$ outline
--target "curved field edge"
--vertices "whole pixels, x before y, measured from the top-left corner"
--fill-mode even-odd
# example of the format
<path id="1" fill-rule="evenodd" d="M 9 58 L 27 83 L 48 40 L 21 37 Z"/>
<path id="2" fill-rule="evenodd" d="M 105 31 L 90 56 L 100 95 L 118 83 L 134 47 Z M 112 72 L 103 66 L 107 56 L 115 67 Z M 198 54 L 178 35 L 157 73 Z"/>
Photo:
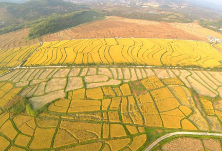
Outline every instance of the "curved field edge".
<path id="1" fill-rule="evenodd" d="M 36 143 L 40 141 L 38 133 L 42 135 L 45 132 L 50 134 L 48 137 L 52 142 L 44 142 L 45 148 L 42 149 L 53 148 L 55 144 L 57 149 L 63 149 L 72 147 L 83 146 L 87 144 L 94 144 L 98 140 L 102 141 L 103 147 L 107 145 L 115 148 L 117 146 L 111 146 L 113 141 L 120 145 L 121 141 L 125 146 L 118 146 L 123 149 L 133 143 L 134 137 L 139 138 L 143 138 L 144 142 L 145 146 L 141 145 L 142 148 L 148 145 L 145 142 L 152 142 L 161 136 L 168 133 L 180 130 L 185 131 L 183 126 L 177 128 L 177 123 L 185 117 L 186 119 L 193 120 L 190 115 L 194 116 L 196 107 L 200 111 L 209 109 L 204 106 L 199 106 L 189 102 L 188 95 L 193 101 L 197 101 L 197 94 L 191 91 L 184 93 L 186 101 L 182 99 L 174 96 L 179 92 L 174 92 L 169 88 L 176 87 L 181 87 L 188 88 L 184 87 L 184 83 L 178 82 L 178 80 L 174 74 L 170 74 L 171 78 L 164 79 L 163 77 L 172 71 L 168 69 L 165 73 L 157 69 L 145 70 L 145 72 L 149 75 L 148 78 L 144 77 L 140 80 L 134 79 L 135 78 L 141 78 L 138 68 L 130 71 L 135 72 L 136 71 L 137 77 L 133 77 L 132 82 L 122 82 L 125 84 L 117 84 L 116 86 L 112 86 L 112 84 L 100 87 L 91 88 L 87 88 L 87 83 L 75 90 L 67 92 L 65 98 L 56 100 L 39 110 L 45 111 L 31 118 L 30 120 L 35 119 L 36 130 L 36 134 L 32 135 L 31 146 L 27 146 L 35 149 L 39 149 Z M 85 125 L 89 124 L 92 129 L 96 125 L 98 126 L 102 123 L 103 127 L 100 132 L 96 129 L 90 130 L 90 133 L 84 130 L 87 139 L 93 137 L 88 141 L 84 141 L 78 145 L 74 140 L 70 145 L 63 145 L 58 147 L 56 136 L 62 134 L 64 129 L 73 133 L 78 136 L 78 141 L 83 138 L 74 131 L 76 130 L 66 125 L 75 124 L 76 122 L 81 125 Z M 51 76 L 54 78 L 62 78 L 65 76 L 70 75 L 83 76 L 86 82 L 98 82 L 96 81 L 90 81 L 85 79 L 85 76 L 89 78 L 91 77 L 93 72 L 85 69 L 79 70 L 73 67 L 73 70 L 61 69 L 56 71 L 43 69 L 36 77 L 39 80 L 44 77 L 48 77 L 50 82 L 52 80 Z M 23 119 L 28 115 L 24 112 L 24 108 L 20 110 L 19 114 L 17 113 L 18 109 L 11 108 L 8 112 L 13 115 L 10 120 L 14 126 L 19 128 L 19 134 L 28 133 L 30 136 L 32 133 L 25 130 L 18 126 L 18 119 Z M 147 122 L 147 118 L 149 117 L 150 113 L 156 113 L 162 117 L 169 115 L 175 115 L 175 120 L 172 125 L 157 116 Z M 12 76 L 8 82 L 12 80 L 17 83 L 29 77 L 22 73 L 31 74 L 23 70 Z M 211 131 L 211 129 L 200 127 L 198 122 L 194 120 L 190 122 L 190 131 Z M 4 125 L 11 125 L 7 121 L 0 127 L 0 132 L 3 133 L 6 140 L 9 140 L 15 136 L 8 133 Z M 191 105 L 191 112 L 186 113 L 180 106 L 184 106 L 186 102 L 188 107 Z M 113 69 L 109 71 L 104 69 L 96 69 L 94 73 L 100 73 L 110 72 L 115 73 Z M 107 74 L 111 77 L 112 76 L 118 79 L 121 79 L 119 70 L 116 70 L 118 74 Z M 155 110 L 149 111 L 142 107 L 146 105 L 153 106 Z M 35 114 L 27 103 L 26 110 L 31 114 Z M 175 103 L 167 105 L 165 101 L 172 101 L 173 103 L 172 97 L 176 98 Z M 159 97 L 163 91 L 168 93 L 167 95 L 163 95 L 164 98 Z M 216 101 L 209 98 L 204 97 L 204 99 L 214 102 Z M 34 124 L 28 121 L 24 122 L 31 126 Z M 108 79 L 101 79 L 101 82 L 106 82 Z M 5 111 L 1 110 L 1 115 L 5 115 Z M 217 105 L 211 110 L 218 110 Z M 212 112 L 205 112 L 206 116 Z M 56 132 L 51 135 L 51 133 L 54 129 Z M 63 89 L 67 88 L 66 82 Z M 164 106 L 160 105 L 162 101 L 165 105 Z M 159 120 L 159 123 L 151 122 Z M 199 114 L 195 117 L 204 116 Z M 31 88 L 35 91 L 35 86 Z M 218 98 L 216 100 L 220 101 L 222 99 Z M 219 111 L 216 116 L 220 116 Z M 50 131 L 44 131 L 45 128 Z M 192 93 L 192 95 L 187 94 L 185 93 Z M 178 73 L 175 69 L 174 73 Z M 4 82 L 2 85 L 6 87 Z M 33 90 L 29 90 L 28 94 Z M 142 137 L 142 136 L 146 135 L 146 138 Z M 27 147 L 23 147 L 24 149 L 28 149 Z M 114 130 L 118 127 L 117 131 Z M 158 75 L 160 79 L 156 77 Z M 126 116 L 128 112 L 129 116 Z M 110 133 L 104 133 L 108 131 Z M 20 145 L 16 147 L 21 147 Z"/>
<path id="2" fill-rule="evenodd" d="M 40 66 L 70 66 L 101 65 L 110 65 L 117 66 L 115 65 L 138 66 L 161 66 L 174 67 L 197 68 L 206 68 L 213 69 L 211 68 L 220 69 L 221 68 L 222 60 L 222 54 L 209 44 L 211 43 L 197 41 L 175 40 L 154 39 L 138 38 L 130 38 L 123 39 L 119 38 L 115 39 L 111 38 L 109 39 L 87 39 L 77 40 L 59 41 L 48 43 L 44 43 L 36 49 L 32 49 L 29 56 L 25 59 L 21 60 L 23 62 L 21 66 L 27 67 Z M 19 60 L 18 56 L 13 56 L 12 52 L 16 50 L 18 53 L 21 49 L 24 51 L 26 47 L 18 48 L 10 49 L 6 51 L 6 49 L 0 49 L 3 53 L 3 57 L 0 61 L 1 68 L 8 67 L 14 67 L 18 65 Z M 31 46 L 27 48 L 35 48 Z M 24 55 L 21 51 L 20 55 Z M 8 62 L 8 61 L 12 60 L 12 63 Z M 128 48 L 127 51 L 124 47 Z"/>

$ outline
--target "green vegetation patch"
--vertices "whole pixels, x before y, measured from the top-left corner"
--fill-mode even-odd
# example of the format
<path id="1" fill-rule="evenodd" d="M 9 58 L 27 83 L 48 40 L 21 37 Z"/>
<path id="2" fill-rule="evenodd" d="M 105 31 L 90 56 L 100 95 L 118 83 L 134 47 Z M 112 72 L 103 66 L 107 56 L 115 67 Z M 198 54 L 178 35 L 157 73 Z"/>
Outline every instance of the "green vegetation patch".
<path id="1" fill-rule="evenodd" d="M 80 24 L 81 24 L 95 20 L 102 19 L 104 18 L 104 15 L 101 13 L 93 11 L 82 11 L 84 12 L 72 13 L 68 15 L 61 15 L 53 17 L 36 25 L 32 28 L 31 29 L 29 34 L 29 38 L 34 38 L 39 37 L 43 35 L 52 33 L 68 28 L 76 26 Z"/>

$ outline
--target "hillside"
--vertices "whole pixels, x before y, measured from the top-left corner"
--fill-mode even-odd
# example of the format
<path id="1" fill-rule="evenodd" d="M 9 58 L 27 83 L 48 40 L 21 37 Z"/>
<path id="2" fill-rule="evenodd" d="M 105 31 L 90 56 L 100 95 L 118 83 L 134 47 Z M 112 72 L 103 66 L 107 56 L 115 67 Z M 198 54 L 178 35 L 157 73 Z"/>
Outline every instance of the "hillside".
<path id="1" fill-rule="evenodd" d="M 32 38 L 37 38 L 44 35 L 57 32 L 58 31 L 68 28 L 73 27 L 78 25 L 96 20 L 99 20 L 104 18 L 104 15 L 98 12 L 92 11 L 80 11 L 82 12 L 72 13 L 67 15 L 52 17 L 48 19 L 47 20 L 37 24 L 32 27 L 29 33 L 29 38 L 34 39 Z"/>
<path id="2" fill-rule="evenodd" d="M 78 6 L 74 4 L 62 1 L 63 0 L 32 0 L 25 3 L 17 5 L 14 5 L 7 7 L 7 12 L 11 14 L 17 18 L 18 20 L 25 21 L 29 21 L 36 20 L 43 17 L 44 18 L 52 15 L 53 14 L 64 14 L 80 10 L 86 8 L 82 6 Z"/>
<path id="3" fill-rule="evenodd" d="M 83 10 L 89 10 L 85 6 L 72 4 L 72 3 L 65 2 L 62 0 L 32 0 L 21 4 L 1 3 L 0 4 L 0 12 L 2 12 L 0 15 L 0 34 L 2 34 L 29 27 L 33 27 L 32 26 L 42 22 L 48 20 L 48 17 L 55 17 L 59 15 L 64 15 L 73 12 L 75 12 Z"/>

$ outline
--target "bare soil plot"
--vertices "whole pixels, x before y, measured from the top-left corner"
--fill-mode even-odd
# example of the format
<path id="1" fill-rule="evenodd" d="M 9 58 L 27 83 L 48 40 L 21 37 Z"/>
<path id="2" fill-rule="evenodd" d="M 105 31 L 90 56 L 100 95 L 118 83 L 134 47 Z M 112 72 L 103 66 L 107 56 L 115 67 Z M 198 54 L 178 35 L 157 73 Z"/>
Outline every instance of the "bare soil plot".
<path id="1" fill-rule="evenodd" d="M 72 68 L 68 76 L 77 76 L 79 74 L 80 70 L 80 68 Z"/>
<path id="2" fill-rule="evenodd" d="M 28 85 L 29 83 L 29 81 L 23 81 L 16 83 L 15 86 L 18 87 L 23 87 Z"/>
<path id="3" fill-rule="evenodd" d="M 88 69 L 89 68 L 83 68 L 80 74 L 80 76 L 83 76 L 87 75 Z"/>
<path id="4" fill-rule="evenodd" d="M 40 42 L 37 38 L 32 40 L 28 40 L 29 29 L 21 29 L 23 30 L 18 30 L 14 32 L 11 32 L 6 34 L 0 35 L 0 48 L 4 48 L 13 47 L 23 46 L 32 45 Z"/>
<path id="5" fill-rule="evenodd" d="M 122 71 L 123 71 L 123 75 L 124 79 L 130 79 L 130 77 L 131 77 L 129 68 L 123 68 Z"/>
<path id="6" fill-rule="evenodd" d="M 65 92 L 64 94 L 63 90 L 59 90 L 61 91 L 55 91 L 50 93 L 43 96 L 37 97 L 33 97 L 29 100 L 32 104 L 34 109 L 39 109 L 48 103 L 49 103 L 57 99 L 59 99 L 65 97 Z"/>
<path id="7" fill-rule="evenodd" d="M 134 68 L 130 68 L 131 77 L 131 81 L 135 81 L 138 80 L 136 73 Z"/>
<path id="8" fill-rule="evenodd" d="M 69 91 L 81 88 L 83 87 L 83 82 L 81 77 L 68 77 L 68 80 L 67 84 L 65 92 L 66 90 L 66 92 Z"/>
<path id="9" fill-rule="evenodd" d="M 166 70 L 171 78 L 176 78 L 176 76 L 172 70 L 168 69 L 166 69 Z"/>
<path id="10" fill-rule="evenodd" d="M 29 69 L 27 73 L 24 75 L 20 81 L 27 81 L 32 74 L 33 73 L 35 72 L 35 69 Z"/>
<path id="11" fill-rule="evenodd" d="M 112 79 L 106 82 L 97 83 L 93 83 L 87 84 L 86 88 L 87 87 L 88 88 L 92 88 L 104 86 L 115 85 L 113 86 L 121 84 L 121 81 L 120 80 L 116 80 Z"/>
<path id="12" fill-rule="evenodd" d="M 76 39 L 93 38 L 109 38 L 120 37 L 127 38 L 131 37 L 140 38 L 155 38 L 176 39 L 183 39 L 202 40 L 206 38 L 199 37 L 191 34 L 169 24 L 170 23 L 159 22 L 161 23 L 156 22 L 146 21 L 143 20 L 129 19 L 118 17 L 112 16 L 110 17 L 109 17 L 105 20 L 97 21 L 87 24 L 80 25 L 76 27 L 61 31 L 60 32 L 44 36 L 43 36 L 42 40 L 45 41 L 51 41 L 51 39 L 56 40 Z M 64 35 L 63 37 L 59 36 L 57 35 Z"/>
<path id="13" fill-rule="evenodd" d="M 195 72 L 191 71 L 192 75 L 190 76 L 197 81 L 202 85 L 208 89 L 216 95 L 219 93 L 217 92 L 211 87 L 209 85 L 207 82 L 208 82 L 207 79 L 202 76 L 203 77 L 199 77 Z"/>
<path id="14" fill-rule="evenodd" d="M 60 70 L 56 72 L 53 76 L 54 77 L 66 77 L 70 71 L 70 69 L 58 69 Z"/>
<path id="15" fill-rule="evenodd" d="M 142 78 L 147 78 L 147 75 L 144 69 L 140 69 L 142 76 Z"/>
<path id="16" fill-rule="evenodd" d="M 203 85 L 201 84 L 197 81 L 191 77 L 189 77 L 186 79 L 190 82 L 189 83 L 196 92 L 202 95 L 213 97 L 216 97 L 217 95 L 208 89 Z"/>
<path id="17" fill-rule="evenodd" d="M 169 24 L 176 28 L 188 33 L 196 36 L 202 40 L 206 40 L 208 39 L 208 35 L 216 37 L 220 39 L 222 39 L 222 35 L 212 30 L 207 29 L 200 26 L 200 24 L 199 26 L 197 22 L 193 22 L 195 23 L 171 23 Z"/>
<path id="18" fill-rule="evenodd" d="M 113 77 L 111 71 L 107 68 L 98 68 L 98 74 L 101 75 L 105 75 L 111 78 Z"/>
<path id="19" fill-rule="evenodd" d="M 215 151 L 221 151 L 222 150 L 220 141 L 213 139 L 203 139 L 203 143 L 205 147 L 205 149 L 207 149 Z"/>
<path id="20" fill-rule="evenodd" d="M 136 68 L 135 71 L 138 78 L 138 79 L 142 79 L 143 77 L 142 78 L 142 74 L 140 70 L 141 69 Z"/>
<path id="21" fill-rule="evenodd" d="M 51 79 L 51 80 L 47 82 L 45 90 L 46 94 L 47 93 L 58 90 L 64 89 L 66 85 L 66 78 L 53 78 L 55 79 Z"/>
<path id="22" fill-rule="evenodd" d="M 155 73 L 150 69 L 146 68 L 145 70 L 148 77 L 153 76 L 155 76 Z"/>
<path id="23" fill-rule="evenodd" d="M 186 150 L 193 151 L 201 151 L 199 150 L 204 149 L 203 144 L 202 146 L 201 140 L 197 139 L 189 138 L 177 138 L 175 139 L 170 142 L 163 145 L 162 150 L 165 151 L 181 151 L 185 149 L 186 147 Z"/>
<path id="24" fill-rule="evenodd" d="M 30 83 L 30 85 L 34 85 L 39 83 L 47 81 L 47 79 L 41 79 L 43 80 L 35 79 L 37 80 L 32 80 Z"/>
<path id="25" fill-rule="evenodd" d="M 122 68 L 119 68 L 117 69 L 118 79 L 123 79 L 123 73 L 121 69 Z"/>
<path id="26" fill-rule="evenodd" d="M 37 96 L 44 95 L 45 91 L 45 88 L 46 82 L 43 82 L 39 84 L 37 89 L 36 90 L 34 94 L 34 96 Z"/>
<path id="27" fill-rule="evenodd" d="M 112 74 L 114 79 L 118 79 L 118 74 L 116 68 L 110 68 Z"/>
<path id="28" fill-rule="evenodd" d="M 94 75 L 90 76 L 85 76 L 84 81 L 87 83 L 95 83 L 104 82 L 108 81 L 109 78 L 107 76 L 101 75 Z"/>
<path id="29" fill-rule="evenodd" d="M 162 69 L 154 69 L 154 71 L 157 77 L 161 79 L 167 78 L 171 78 L 170 77 L 166 70 Z"/>
<path id="30" fill-rule="evenodd" d="M 222 96 L 222 87 L 219 87 L 217 90 L 220 96 L 221 98 Z"/>
<path id="31" fill-rule="evenodd" d="M 96 75 L 97 69 L 98 68 L 89 68 L 87 75 Z"/>
<path id="32" fill-rule="evenodd" d="M 39 79 L 46 79 L 54 69 L 46 69 L 39 77 Z"/>
<path id="33" fill-rule="evenodd" d="M 214 89 L 215 91 L 218 87 L 218 86 L 214 84 L 211 80 L 200 71 L 195 71 L 195 72 L 206 84 L 210 86 L 210 88 Z"/>

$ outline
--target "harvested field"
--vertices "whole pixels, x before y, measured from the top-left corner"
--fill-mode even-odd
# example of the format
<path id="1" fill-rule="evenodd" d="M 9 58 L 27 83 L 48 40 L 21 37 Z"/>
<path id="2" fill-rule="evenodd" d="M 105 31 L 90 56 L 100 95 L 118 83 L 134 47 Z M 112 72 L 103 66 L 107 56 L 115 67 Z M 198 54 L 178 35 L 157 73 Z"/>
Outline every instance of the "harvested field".
<path id="1" fill-rule="evenodd" d="M 218 140 L 212 139 L 203 139 L 203 143 L 205 147 L 205 149 L 207 149 L 215 151 L 221 151 L 222 150 L 221 145 L 221 144 Z"/>
<path id="2" fill-rule="evenodd" d="M 107 76 L 99 75 L 94 75 L 90 76 L 85 76 L 84 81 L 87 83 L 95 83 L 104 82 L 108 81 L 109 78 Z"/>
<path id="3" fill-rule="evenodd" d="M 186 78 L 188 79 L 188 81 L 192 87 L 193 87 L 196 92 L 202 95 L 206 95 L 206 94 L 211 97 L 215 97 L 218 95 L 214 93 L 208 89 L 203 85 L 191 77 Z"/>
<path id="4" fill-rule="evenodd" d="M 111 16 L 112 17 L 107 17 L 107 19 L 105 20 L 97 21 L 87 24 L 85 24 L 72 28 L 56 33 L 44 36 L 42 37 L 43 41 L 51 41 L 51 39 L 56 40 L 78 39 L 93 38 L 109 38 L 120 37 L 127 38 L 131 37 L 146 38 L 154 38 L 175 39 L 184 39 L 197 40 L 201 40 L 202 37 L 200 38 L 191 34 L 180 29 L 174 27 L 168 23 L 160 22 L 161 23 L 156 22 L 140 20 L 123 18 L 119 17 Z M 59 36 L 59 35 L 63 35 L 64 36 Z"/>
<path id="5" fill-rule="evenodd" d="M 55 77 L 60 77 L 58 78 L 62 77 L 66 77 L 70 71 L 70 69 L 60 69 L 52 76 Z"/>
<path id="6" fill-rule="evenodd" d="M 37 97 L 32 97 L 30 100 L 30 101 L 32 104 L 34 109 L 39 109 L 48 103 L 49 103 L 57 99 L 59 99 L 65 97 L 65 92 L 64 94 L 63 90 L 59 90 L 61 91 L 55 91 L 47 94 L 43 96 Z"/>
<path id="7" fill-rule="evenodd" d="M 95 83 L 91 83 L 86 85 L 87 88 L 92 88 L 104 86 L 115 85 L 120 85 L 121 83 L 121 81 L 119 80 L 114 80 L 112 79 L 106 82 Z"/>
<path id="8" fill-rule="evenodd" d="M 162 79 L 169 78 L 170 78 L 170 77 L 166 70 L 158 69 L 154 69 L 154 71 L 158 78 Z"/>
<path id="9" fill-rule="evenodd" d="M 80 72 L 80 68 L 72 68 L 68 76 L 77 76 Z"/>
<path id="10" fill-rule="evenodd" d="M 168 143 L 165 143 L 161 148 L 162 150 L 167 151 L 180 151 L 184 150 L 185 147 L 187 149 L 185 150 L 194 151 L 199 151 L 203 149 L 204 149 L 204 147 L 201 142 L 201 140 L 190 138 L 177 138 Z"/>
<path id="11" fill-rule="evenodd" d="M 81 77 L 68 77 L 67 85 L 66 88 L 65 92 L 66 90 L 66 92 L 69 91 L 82 88 L 83 86 L 83 82 Z"/>
<path id="12" fill-rule="evenodd" d="M 46 93 L 49 93 L 53 91 L 64 89 L 66 85 L 66 78 L 53 78 L 55 79 L 51 79 L 51 80 L 47 82 L 45 90 Z"/>
<path id="13" fill-rule="evenodd" d="M 170 25 L 174 26 L 176 28 L 184 31 L 190 34 L 194 35 L 198 37 L 202 40 L 206 40 L 208 39 L 208 35 L 216 37 L 220 39 L 222 39 L 222 35 L 214 31 L 204 28 L 199 25 L 197 24 L 199 23 L 170 23 Z"/>
<path id="14" fill-rule="evenodd" d="M 34 96 L 40 96 L 45 94 L 45 90 L 46 82 L 43 82 L 39 84 L 37 89 L 36 90 L 34 94 Z"/>
<path id="15" fill-rule="evenodd" d="M 128 38 L 132 37 L 139 38 L 152 38 L 175 39 L 198 40 L 208 40 L 208 35 L 210 35 L 221 39 L 222 35 L 211 30 L 202 27 L 196 23 L 171 23 L 148 21 L 144 20 L 130 19 L 119 17 L 111 16 L 103 20 L 93 22 L 84 24 L 55 33 L 43 36 L 42 39 L 43 42 L 59 41 L 63 40 L 78 39 L 101 38 L 112 38 L 119 37 Z M 27 35 L 28 37 L 29 29 L 24 29 L 2 35 L 0 35 L 0 48 L 10 48 L 15 47 L 32 45 L 41 42 L 37 38 L 32 40 L 28 40 Z"/>
<path id="16" fill-rule="evenodd" d="M 0 48 L 9 48 L 13 47 L 26 46 L 35 44 L 40 42 L 37 38 L 33 40 L 28 40 L 29 29 L 23 29 L 21 30 L 20 30 L 13 32 L 2 35 L 0 35 Z"/>

